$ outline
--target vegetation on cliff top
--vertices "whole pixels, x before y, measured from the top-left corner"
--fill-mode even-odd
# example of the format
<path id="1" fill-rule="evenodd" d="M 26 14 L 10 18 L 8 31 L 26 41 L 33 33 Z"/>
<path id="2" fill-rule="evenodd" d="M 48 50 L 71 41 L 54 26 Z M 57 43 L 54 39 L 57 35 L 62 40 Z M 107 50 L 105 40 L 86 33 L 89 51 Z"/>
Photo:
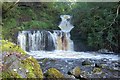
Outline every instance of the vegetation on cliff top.
<path id="1" fill-rule="evenodd" d="M 119 28 L 120 15 L 118 15 L 119 13 L 120 4 L 116 2 L 105 2 L 107 3 L 99 2 L 101 3 L 93 2 L 95 3 L 89 2 L 77 2 L 79 3 L 62 2 L 58 3 L 54 2 L 50 2 L 48 3 L 44 2 L 40 2 L 34 3 L 36 2 L 31 3 L 27 2 L 27 3 L 24 2 L 18 3 L 14 5 L 14 3 L 8 3 L 6 2 L 2 4 L 3 22 L 2 34 L 3 38 L 14 42 L 16 41 L 17 32 L 23 30 L 29 30 L 33 29 L 36 30 L 43 29 L 47 30 L 60 29 L 57 27 L 59 24 L 60 20 L 59 16 L 62 14 L 69 14 L 73 16 L 72 20 L 72 24 L 75 26 L 73 30 L 71 31 L 72 39 L 83 43 L 88 46 L 92 47 L 92 50 L 96 50 L 105 48 L 106 49 L 113 51 L 119 52 L 118 45 L 119 36 L 117 35 L 120 33 Z M 76 33 L 77 31 L 77 35 Z"/>

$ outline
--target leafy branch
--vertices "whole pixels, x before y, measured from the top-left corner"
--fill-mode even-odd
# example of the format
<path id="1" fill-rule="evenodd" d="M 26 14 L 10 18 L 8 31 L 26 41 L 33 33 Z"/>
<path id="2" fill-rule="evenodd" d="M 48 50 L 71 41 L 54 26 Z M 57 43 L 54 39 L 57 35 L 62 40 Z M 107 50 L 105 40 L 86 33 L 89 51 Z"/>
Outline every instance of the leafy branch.
<path id="1" fill-rule="evenodd" d="M 106 27 L 99 32 L 101 32 L 109 28 L 115 23 L 117 18 L 119 14 L 120 5 L 118 5 L 116 13 L 116 17 L 113 19 L 113 23 L 112 21 L 111 24 L 107 27 Z"/>
<path id="2" fill-rule="evenodd" d="M 9 12 L 20 0 L 17 0 L 14 4 L 9 6 L 4 12 L 3 10 L 3 14 L 5 14 Z"/>

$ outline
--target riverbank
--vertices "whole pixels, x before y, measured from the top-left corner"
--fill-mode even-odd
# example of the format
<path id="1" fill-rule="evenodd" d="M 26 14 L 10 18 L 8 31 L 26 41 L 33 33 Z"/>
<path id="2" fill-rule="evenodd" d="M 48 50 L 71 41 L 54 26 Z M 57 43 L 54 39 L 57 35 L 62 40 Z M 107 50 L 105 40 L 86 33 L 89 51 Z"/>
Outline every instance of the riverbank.
<path id="1" fill-rule="evenodd" d="M 120 70 L 119 70 L 120 68 L 119 61 L 111 61 L 108 59 L 101 59 L 97 60 L 93 59 L 83 59 L 85 58 L 79 59 L 56 59 L 45 58 L 41 59 L 38 59 L 39 64 L 40 64 L 44 74 L 49 68 L 55 68 L 59 70 L 60 72 L 66 76 L 72 76 L 68 73 L 71 72 L 77 65 L 80 69 L 80 74 L 78 74 L 84 78 L 88 79 L 93 78 L 117 78 L 115 79 L 120 78 L 119 73 L 120 75 Z M 76 78 L 74 77 L 70 77 L 74 79 Z"/>

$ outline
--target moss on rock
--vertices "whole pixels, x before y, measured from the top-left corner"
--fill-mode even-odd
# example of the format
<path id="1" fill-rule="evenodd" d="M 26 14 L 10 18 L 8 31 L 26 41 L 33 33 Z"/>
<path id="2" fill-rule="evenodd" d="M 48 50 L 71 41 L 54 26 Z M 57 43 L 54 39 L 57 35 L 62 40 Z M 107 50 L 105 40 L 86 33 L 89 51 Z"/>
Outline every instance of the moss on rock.
<path id="1" fill-rule="evenodd" d="M 81 67 L 77 66 L 72 70 L 72 73 L 74 76 L 79 77 L 81 72 L 80 68 Z"/>
<path id="2" fill-rule="evenodd" d="M 2 56 L 2 63 L 0 63 L 0 68 L 2 68 L 2 73 L 0 73 L 0 77 L 4 78 L 2 79 L 11 78 L 39 78 L 41 80 L 43 79 L 43 74 L 39 64 L 38 64 L 37 60 L 25 53 L 25 51 L 24 51 L 18 46 L 10 42 L 3 40 L 1 41 L 0 42 L 2 42 L 2 55 L 0 55 L 1 58 Z"/>
<path id="3" fill-rule="evenodd" d="M 94 74 L 101 74 L 102 73 L 102 69 L 100 68 L 94 68 L 93 71 Z"/>
<path id="4" fill-rule="evenodd" d="M 3 79 L 8 78 L 22 78 L 21 75 L 18 75 L 20 74 L 15 71 L 7 70 L 8 71 L 3 71 L 2 73 L 2 77 Z"/>
<path id="5" fill-rule="evenodd" d="M 29 78 L 33 77 L 34 79 L 34 77 L 39 78 L 43 78 L 42 69 L 41 71 L 40 66 L 37 62 L 37 60 L 30 56 L 24 60 L 21 61 L 24 65 L 21 66 L 27 68 L 26 72 L 27 74 L 28 79 Z"/>
<path id="6" fill-rule="evenodd" d="M 2 52 L 6 51 L 11 52 L 18 52 L 22 54 L 26 54 L 24 50 L 23 50 L 17 45 L 8 41 L 9 40 L 0 40 L 0 44 L 2 44 Z"/>
<path id="7" fill-rule="evenodd" d="M 63 74 L 60 72 L 58 72 L 60 71 L 54 68 L 50 68 L 50 70 L 49 68 L 45 74 L 45 77 L 49 79 L 49 78 L 53 79 L 58 78 L 64 78 Z"/>

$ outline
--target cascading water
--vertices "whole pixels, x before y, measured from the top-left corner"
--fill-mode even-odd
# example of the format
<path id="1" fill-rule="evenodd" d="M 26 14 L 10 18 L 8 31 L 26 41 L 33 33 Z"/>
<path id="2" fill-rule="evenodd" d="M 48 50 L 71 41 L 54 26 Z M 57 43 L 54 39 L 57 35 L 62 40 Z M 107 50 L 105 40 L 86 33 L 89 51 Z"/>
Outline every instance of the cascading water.
<path id="1" fill-rule="evenodd" d="M 21 31 L 20 33 L 19 31 L 18 38 L 18 43 L 21 47 L 23 49 L 27 51 L 38 51 L 49 50 L 47 48 L 55 46 L 51 43 L 53 43 L 52 37 L 50 33 L 52 32 L 46 31 Z M 52 51 L 52 48 L 51 49 Z"/>
<path id="2" fill-rule="evenodd" d="M 55 48 L 55 50 L 60 50 L 69 51 L 73 51 L 74 50 L 73 47 L 73 42 L 74 41 L 70 40 L 70 34 L 69 33 L 65 33 L 61 31 L 54 31 L 53 34 L 50 35 L 52 36 Z"/>
<path id="3" fill-rule="evenodd" d="M 73 51 L 73 43 L 71 39 L 70 41 L 70 35 L 69 33 L 65 33 L 61 31 L 57 30 L 54 30 L 53 33 L 49 31 L 23 31 L 19 32 L 18 37 L 18 43 L 21 47 L 23 49 L 27 51 L 45 51 L 58 50 Z"/>
<path id="4" fill-rule="evenodd" d="M 113 60 L 117 60 L 119 59 L 118 55 L 103 54 L 93 53 L 91 54 L 90 52 L 86 53 L 88 52 L 75 52 L 74 50 L 74 46 L 73 41 L 70 39 L 71 35 L 70 37 L 70 32 L 74 26 L 70 24 L 70 22 L 71 16 L 69 15 L 62 15 L 60 16 L 62 20 L 59 26 L 58 26 L 61 30 L 45 31 L 46 30 L 28 31 L 20 31 L 18 34 L 18 43 L 21 47 L 23 50 L 27 51 L 28 54 L 34 56 L 36 58 L 91 58 L 98 59 L 105 58 Z"/>
<path id="5" fill-rule="evenodd" d="M 59 26 L 58 26 L 63 32 L 68 33 L 74 28 L 74 26 L 70 24 L 70 21 L 72 16 L 68 15 L 61 15 L 60 17 L 62 20 Z"/>
<path id="6" fill-rule="evenodd" d="M 54 50 L 61 50 L 68 51 L 72 51 L 74 50 L 73 46 L 74 48 L 73 42 L 70 38 L 70 32 L 73 27 L 70 23 L 69 21 L 71 17 L 72 16 L 66 15 L 61 15 L 61 18 L 62 20 L 59 26 L 61 30 L 53 30 L 53 33 L 49 31 L 43 31 L 45 30 L 41 31 L 22 31 L 18 33 L 18 43 L 21 47 L 23 49 L 29 51 L 42 51 L 51 50 L 49 51 Z"/>
<path id="7" fill-rule="evenodd" d="M 18 37 L 18 43 L 23 50 L 26 50 L 26 38 L 25 31 L 20 32 L 17 34 L 19 34 Z"/>
<path id="8" fill-rule="evenodd" d="M 58 38 L 58 40 L 60 40 L 60 42 L 63 42 L 58 44 L 62 44 L 62 50 L 65 50 L 65 51 L 73 51 L 74 50 L 74 44 L 73 44 L 73 41 L 70 39 L 70 31 L 72 30 L 72 28 L 74 28 L 74 26 L 70 24 L 71 16 L 70 15 L 62 15 L 60 17 L 62 20 L 59 26 L 58 26 L 61 30 L 62 31 L 64 36 L 60 36 L 60 39 Z M 61 38 L 62 38 L 62 41 L 61 41 Z M 63 38 L 62 37 L 63 37 Z M 59 49 L 59 48 L 58 48 Z"/>

